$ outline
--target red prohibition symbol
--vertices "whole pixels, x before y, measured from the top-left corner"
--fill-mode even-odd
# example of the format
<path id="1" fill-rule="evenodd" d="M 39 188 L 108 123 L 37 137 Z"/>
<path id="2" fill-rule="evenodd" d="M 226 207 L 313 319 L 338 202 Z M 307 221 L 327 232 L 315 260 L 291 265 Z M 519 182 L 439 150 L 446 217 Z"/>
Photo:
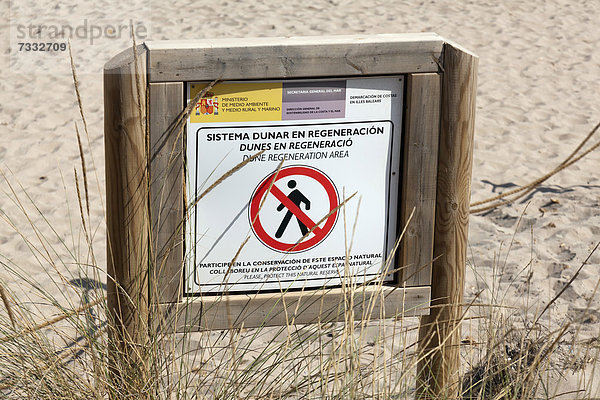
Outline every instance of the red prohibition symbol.
<path id="1" fill-rule="evenodd" d="M 338 212 L 339 199 L 336 188 L 330 178 L 320 171 L 314 168 L 306 166 L 290 166 L 273 173 L 266 177 L 257 187 L 251 199 L 249 216 L 253 231 L 262 243 L 276 251 L 295 253 L 305 251 L 318 245 L 328 236 L 335 224 Z M 281 203 L 280 208 L 285 207 L 288 211 L 287 221 L 282 222 L 281 231 L 289 221 L 289 217 L 294 216 L 306 227 L 303 233 L 313 230 L 302 242 L 290 243 L 283 242 L 278 239 L 279 233 L 268 233 L 263 226 L 259 213 L 260 206 L 265 196 L 272 195 Z M 330 214 L 325 221 L 322 227 L 315 226 L 324 215 L 314 222 L 299 206 L 299 202 L 306 202 L 305 207 L 308 209 L 310 203 L 299 191 L 295 190 L 287 196 L 280 189 L 281 179 L 294 176 L 302 176 L 312 178 L 322 186 L 327 194 Z M 260 213 L 272 212 L 263 208 Z M 299 194 L 294 198 L 294 192 Z M 294 188 L 288 183 L 289 188 Z M 297 196 L 301 196 L 299 201 Z"/>

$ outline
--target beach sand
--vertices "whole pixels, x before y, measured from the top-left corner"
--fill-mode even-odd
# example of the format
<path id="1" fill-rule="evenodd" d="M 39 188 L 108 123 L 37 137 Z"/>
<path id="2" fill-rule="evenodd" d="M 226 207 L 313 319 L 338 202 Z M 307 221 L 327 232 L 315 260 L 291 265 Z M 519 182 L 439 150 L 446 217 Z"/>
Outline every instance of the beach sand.
<path id="1" fill-rule="evenodd" d="M 196 2 L 178 0 L 167 2 L 149 2 L 149 38 L 154 40 L 268 36 L 314 36 L 316 44 L 320 35 L 367 33 L 435 32 L 475 52 L 480 58 L 479 67 L 472 190 L 472 201 L 478 201 L 538 178 L 559 164 L 600 120 L 600 53 L 596 50 L 600 39 L 598 0 L 506 1 L 441 0 L 426 2 L 315 0 L 308 2 L 251 1 Z M 54 68 L 43 73 L 25 69 L 11 70 L 8 59 L 9 21 L 4 20 L 0 29 L 2 36 L 0 83 L 0 171 L 5 177 L 0 178 L 0 262 L 0 279 L 24 299 L 32 292 L 22 283 L 27 277 L 48 286 L 44 288 L 57 297 L 64 293 L 77 302 L 77 291 L 64 288 L 63 277 L 79 263 L 95 263 L 100 266 L 96 279 L 102 280 L 105 263 L 103 107 L 101 65 L 126 47 L 108 41 L 101 53 L 92 44 L 75 49 L 75 64 L 86 65 L 78 79 L 89 134 L 86 138 L 70 73 L 67 52 Z M 532 315 L 547 304 L 573 276 L 600 238 L 600 150 L 548 180 L 520 201 L 470 218 L 465 300 L 470 301 L 484 288 L 477 302 L 490 303 L 492 282 L 504 303 L 518 307 L 524 315 Z M 594 254 L 571 286 L 544 316 L 545 325 L 556 328 L 579 317 L 586 308 L 600 276 L 600 254 Z M 93 260 L 83 238 L 73 173 L 76 167 L 81 181 L 81 167 L 75 124 L 82 134 L 90 183 L 88 228 L 93 235 Z M 591 299 L 591 315 L 569 329 L 581 339 L 597 338 L 600 326 L 600 296 Z M 83 16 L 90 21 L 105 21 L 108 12 L 119 8 L 117 1 L 103 0 Z M 567 372 L 559 384 L 561 392 L 577 387 L 577 376 Z M 37 14 L 40 21 L 57 15 L 47 9 Z M 12 263 L 27 275 L 19 279 L 10 271 Z M 463 335 L 473 335 L 477 328 L 466 324 Z M 8 11 L 8 1 L 2 0 L 1 11 Z M 14 202 L 13 189 L 23 203 Z M 55 12 L 69 14 L 67 6 Z M 22 206 L 28 210 L 29 218 L 20 211 Z M 51 276 L 58 284 L 50 284 Z"/>

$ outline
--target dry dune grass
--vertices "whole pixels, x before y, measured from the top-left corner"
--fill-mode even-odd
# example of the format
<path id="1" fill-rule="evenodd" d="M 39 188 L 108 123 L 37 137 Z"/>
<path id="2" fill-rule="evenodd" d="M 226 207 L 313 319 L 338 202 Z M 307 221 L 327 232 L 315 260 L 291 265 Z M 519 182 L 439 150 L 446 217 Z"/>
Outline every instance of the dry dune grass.
<path id="1" fill-rule="evenodd" d="M 354 319 L 353 302 L 363 286 L 351 281 L 344 282 L 345 302 L 339 304 L 345 319 L 339 323 L 323 322 L 303 326 L 291 324 L 275 328 L 239 329 L 225 331 L 168 333 L 151 330 L 148 344 L 137 348 L 139 362 L 134 363 L 111 342 L 102 266 L 95 263 L 94 242 L 98 238 L 88 225 L 90 185 L 80 132 L 75 128 L 80 151 L 81 175 L 75 170 L 80 231 L 85 252 L 74 251 L 63 239 L 58 241 L 72 256 L 71 260 L 56 260 L 54 242 L 34 226 L 35 237 L 26 236 L 22 227 L 14 225 L 10 216 L 3 214 L 2 218 L 14 228 L 49 271 L 48 279 L 65 290 L 58 293 L 49 290 L 47 281 L 36 281 L 7 259 L 0 259 L 3 270 L 22 281 L 22 291 L 14 293 L 0 282 L 3 310 L 0 314 L 0 393 L 3 398 L 54 399 L 167 399 L 193 399 L 368 398 L 397 399 L 414 397 L 418 362 L 424 356 L 416 346 L 417 325 L 413 319 L 399 317 L 389 320 Z M 575 324 L 570 322 L 554 325 L 548 315 L 549 309 L 578 277 L 578 271 L 548 305 L 536 308 L 536 299 L 524 293 L 529 304 L 525 313 L 509 304 L 499 282 L 488 282 L 473 302 L 464 305 L 463 327 L 470 327 L 470 334 L 463 339 L 461 382 L 457 382 L 462 399 L 596 399 L 594 376 L 599 359 L 600 343 L 596 340 L 580 340 Z M 18 193 L 5 175 L 11 198 L 26 217 L 42 212 L 31 199 Z M 581 376 L 580 390 L 563 393 L 560 387 L 560 375 L 574 373 Z M 499 281 L 506 263 L 497 256 L 494 263 Z M 85 136 L 88 132 L 83 108 L 79 101 Z M 577 318 L 584 320 L 594 313 L 585 309 Z M 67 275 L 57 266 L 59 262 L 69 266 Z M 50 227 L 52 217 L 42 215 Z M 531 265 L 524 265 L 521 273 L 527 273 Z M 74 71 L 75 89 L 78 93 L 77 77 Z M 564 352 L 566 342 L 570 352 Z"/>
<path id="2" fill-rule="evenodd" d="M 345 284 L 347 302 L 339 305 L 344 312 L 344 321 L 340 323 L 321 322 L 317 324 L 223 331 L 168 333 L 153 331 L 146 347 L 139 348 L 141 364 L 132 365 L 126 354 L 117 352 L 111 338 L 103 285 L 98 283 L 99 275 L 84 279 L 78 276 L 89 271 L 79 270 L 64 278 L 71 287 L 85 287 L 77 301 L 65 296 L 58 298 L 45 291 L 43 282 L 30 281 L 16 265 L 2 265 L 20 276 L 37 296 L 37 302 L 47 303 L 56 317 L 39 322 L 35 307 L 4 287 L 0 291 L 5 310 L 0 317 L 0 392 L 4 398 L 64 399 L 142 398 L 147 399 L 258 398 L 371 398 L 394 399 L 414 397 L 416 368 L 421 355 L 415 345 L 417 327 L 414 320 L 399 317 L 391 320 L 354 320 L 352 301 L 361 290 L 362 286 L 350 281 Z M 591 392 L 593 375 L 582 378 L 580 391 L 563 393 L 551 378 L 565 374 L 585 374 L 598 365 L 599 342 L 579 340 L 571 322 L 554 327 L 543 318 L 550 305 L 529 315 L 523 315 L 520 309 L 503 304 L 505 295 L 495 283 L 479 297 L 489 299 L 487 304 L 477 301 L 466 305 L 462 323 L 477 327 L 463 341 L 462 399 L 542 399 L 565 398 L 592 399 L 599 394 Z M 570 352 L 565 355 L 560 345 L 569 342 Z M 502 266 L 500 262 L 497 267 L 500 277 Z M 582 312 L 580 320 L 590 315 Z"/>

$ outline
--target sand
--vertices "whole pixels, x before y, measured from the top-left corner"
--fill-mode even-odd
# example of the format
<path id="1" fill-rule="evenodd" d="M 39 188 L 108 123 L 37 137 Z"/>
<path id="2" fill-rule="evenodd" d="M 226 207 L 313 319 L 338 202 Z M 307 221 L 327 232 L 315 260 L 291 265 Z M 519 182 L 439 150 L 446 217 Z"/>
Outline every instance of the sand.
<path id="1" fill-rule="evenodd" d="M 597 1 L 496 1 L 444 0 L 425 2 L 315 0 L 308 2 L 251 1 L 195 2 L 178 0 L 170 2 L 144 2 L 143 23 L 150 28 L 149 38 L 154 40 L 257 36 L 316 36 L 328 34 L 435 32 L 467 47 L 480 56 L 472 190 L 472 200 L 480 200 L 537 178 L 557 166 L 600 120 L 600 56 L 598 52 L 600 7 Z M 128 41 L 106 41 L 100 47 L 74 41 L 75 61 L 81 68 L 80 91 L 90 137 L 85 136 L 65 51 L 40 71 L 17 62 L 11 70 L 8 54 L 10 20 L 1 22 L 0 123 L 0 171 L 7 179 L 0 178 L 0 278 L 19 294 L 26 277 L 42 283 L 56 296 L 65 290 L 62 285 L 50 286 L 48 274 L 60 282 L 60 274 L 91 258 L 82 237 L 74 176 L 74 167 L 81 178 L 81 166 L 74 124 L 82 132 L 90 186 L 88 229 L 94 234 L 93 248 L 97 265 L 105 266 L 103 109 L 101 67 L 108 59 L 126 47 Z M 552 178 L 519 202 L 470 218 L 469 249 L 465 292 L 467 302 L 494 282 L 500 282 L 499 292 L 507 303 L 518 305 L 523 311 L 543 307 L 567 283 L 600 238 L 600 150 Z M 554 327 L 581 316 L 600 276 L 600 254 L 596 254 L 548 314 Z M 125 22 L 135 11 L 124 9 L 114 0 L 102 0 L 95 9 L 78 8 L 78 20 L 107 21 L 117 9 Z M 31 7 L 40 23 L 75 15 L 67 4 L 55 9 L 36 2 L 22 2 L 20 7 Z M 598 296 L 591 301 L 592 317 L 579 324 L 581 338 L 598 337 L 600 301 Z M 17 279 L 7 266 L 15 263 L 25 275 Z M 478 301 L 490 302 L 490 290 L 485 290 Z M 2 0 L 0 11 L 8 15 L 8 1 Z M 577 383 L 569 376 L 564 389 Z M 29 219 L 20 211 L 22 205 L 28 210 Z M 14 202 L 13 189 L 23 204 Z M 73 290 L 64 292 L 78 301 Z M 37 238 L 43 234 L 43 246 Z"/>

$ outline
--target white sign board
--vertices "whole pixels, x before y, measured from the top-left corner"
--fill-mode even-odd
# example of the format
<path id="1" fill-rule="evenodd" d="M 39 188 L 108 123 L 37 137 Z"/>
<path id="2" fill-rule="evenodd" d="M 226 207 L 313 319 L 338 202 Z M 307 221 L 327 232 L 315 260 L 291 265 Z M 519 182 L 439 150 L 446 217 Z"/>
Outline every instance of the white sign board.
<path id="1" fill-rule="evenodd" d="M 189 216 L 186 231 L 187 254 L 184 291 L 188 295 L 226 292 L 249 292 L 338 286 L 345 277 L 360 283 L 374 279 L 380 274 L 392 248 L 396 234 L 404 81 L 402 76 L 372 78 L 235 82 L 218 83 L 197 104 L 188 121 L 186 150 L 187 164 L 186 182 Z M 199 201 L 194 200 L 224 173 L 261 150 L 262 154 L 241 170 L 226 179 Z M 188 102 L 208 84 L 204 83 L 187 83 Z M 345 199 L 355 193 L 354 197 L 344 204 Z"/>

